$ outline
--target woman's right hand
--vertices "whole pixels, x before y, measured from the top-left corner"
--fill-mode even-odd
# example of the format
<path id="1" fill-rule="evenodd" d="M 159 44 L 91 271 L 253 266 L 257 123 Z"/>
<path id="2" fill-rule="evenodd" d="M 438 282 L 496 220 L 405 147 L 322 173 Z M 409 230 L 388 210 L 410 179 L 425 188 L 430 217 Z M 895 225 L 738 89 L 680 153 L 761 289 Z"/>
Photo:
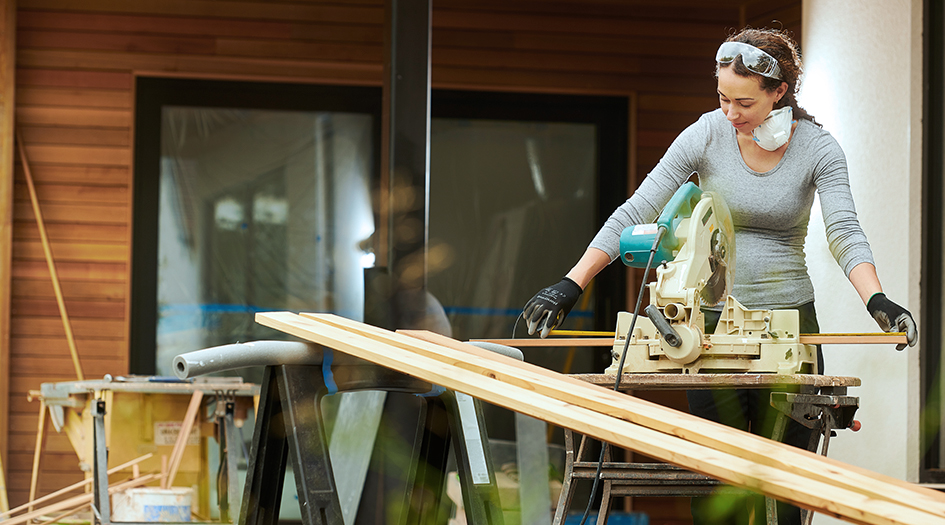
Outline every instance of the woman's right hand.
<path id="1" fill-rule="evenodd" d="M 562 324 L 570 311 L 576 304 L 583 291 L 579 284 L 565 276 L 559 283 L 545 288 L 540 291 L 527 302 L 523 310 L 523 318 L 527 323 L 529 336 L 534 334 L 539 329 L 541 338 L 546 338 L 552 329 Z"/>

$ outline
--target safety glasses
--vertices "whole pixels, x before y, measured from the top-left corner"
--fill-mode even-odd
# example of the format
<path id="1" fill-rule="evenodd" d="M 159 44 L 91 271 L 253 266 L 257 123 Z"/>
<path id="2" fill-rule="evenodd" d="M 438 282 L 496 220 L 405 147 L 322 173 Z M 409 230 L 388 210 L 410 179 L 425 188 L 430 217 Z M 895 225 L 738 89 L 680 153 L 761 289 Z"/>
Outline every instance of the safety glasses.
<path id="1" fill-rule="evenodd" d="M 776 59 L 764 51 L 749 44 L 738 42 L 724 42 L 718 49 L 716 57 L 716 61 L 721 64 L 727 64 L 735 60 L 736 56 L 741 56 L 743 64 L 750 70 L 755 73 L 774 79 L 781 79 L 779 66 Z"/>

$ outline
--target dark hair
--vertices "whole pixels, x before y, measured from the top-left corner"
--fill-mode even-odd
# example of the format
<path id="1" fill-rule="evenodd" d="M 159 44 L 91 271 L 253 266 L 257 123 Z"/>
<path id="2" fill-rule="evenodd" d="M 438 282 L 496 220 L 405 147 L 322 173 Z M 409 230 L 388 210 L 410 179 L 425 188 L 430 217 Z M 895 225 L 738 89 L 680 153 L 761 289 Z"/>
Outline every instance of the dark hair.
<path id="1" fill-rule="evenodd" d="M 788 88 L 785 94 L 775 105 L 775 110 L 790 105 L 795 119 L 806 119 L 819 126 L 814 117 L 798 105 L 796 98 L 800 85 L 800 78 L 802 74 L 802 66 L 796 43 L 785 31 L 769 29 L 756 29 L 747 28 L 729 37 L 726 41 L 747 43 L 766 52 L 777 60 L 781 73 L 782 80 L 762 76 L 750 70 L 743 64 L 741 56 L 729 64 L 716 64 L 716 77 L 720 67 L 727 67 L 731 64 L 736 74 L 745 77 L 753 76 L 757 78 L 762 88 L 767 91 L 774 91 L 780 86 L 782 81 L 788 84 Z"/>

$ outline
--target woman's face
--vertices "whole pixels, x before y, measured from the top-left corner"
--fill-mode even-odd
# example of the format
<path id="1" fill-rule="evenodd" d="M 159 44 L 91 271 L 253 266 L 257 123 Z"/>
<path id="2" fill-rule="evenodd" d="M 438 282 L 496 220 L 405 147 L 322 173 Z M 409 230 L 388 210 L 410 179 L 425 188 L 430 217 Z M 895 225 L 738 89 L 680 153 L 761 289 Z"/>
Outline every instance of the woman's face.
<path id="1" fill-rule="evenodd" d="M 734 72 L 732 67 L 720 67 L 718 74 L 718 91 L 721 108 L 738 133 L 749 134 L 764 121 L 773 108 L 775 103 L 783 96 L 787 88 L 787 84 L 782 82 L 781 86 L 773 92 L 767 91 L 762 88 L 758 79 L 753 76 L 746 77 L 738 75 Z"/>

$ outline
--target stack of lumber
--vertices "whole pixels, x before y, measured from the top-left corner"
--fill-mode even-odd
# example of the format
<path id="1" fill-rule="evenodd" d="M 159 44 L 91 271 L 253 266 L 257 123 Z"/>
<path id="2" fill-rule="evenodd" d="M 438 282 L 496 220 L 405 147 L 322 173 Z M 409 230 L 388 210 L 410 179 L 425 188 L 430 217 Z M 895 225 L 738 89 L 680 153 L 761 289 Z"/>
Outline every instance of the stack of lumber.
<path id="1" fill-rule="evenodd" d="M 256 314 L 258 323 L 480 399 L 715 478 L 722 481 L 854 523 L 879 524 L 945 525 L 945 495 L 702 419 L 480 349 L 437 334 L 417 331 L 392 332 L 327 314 L 300 314 L 276 312 Z"/>

